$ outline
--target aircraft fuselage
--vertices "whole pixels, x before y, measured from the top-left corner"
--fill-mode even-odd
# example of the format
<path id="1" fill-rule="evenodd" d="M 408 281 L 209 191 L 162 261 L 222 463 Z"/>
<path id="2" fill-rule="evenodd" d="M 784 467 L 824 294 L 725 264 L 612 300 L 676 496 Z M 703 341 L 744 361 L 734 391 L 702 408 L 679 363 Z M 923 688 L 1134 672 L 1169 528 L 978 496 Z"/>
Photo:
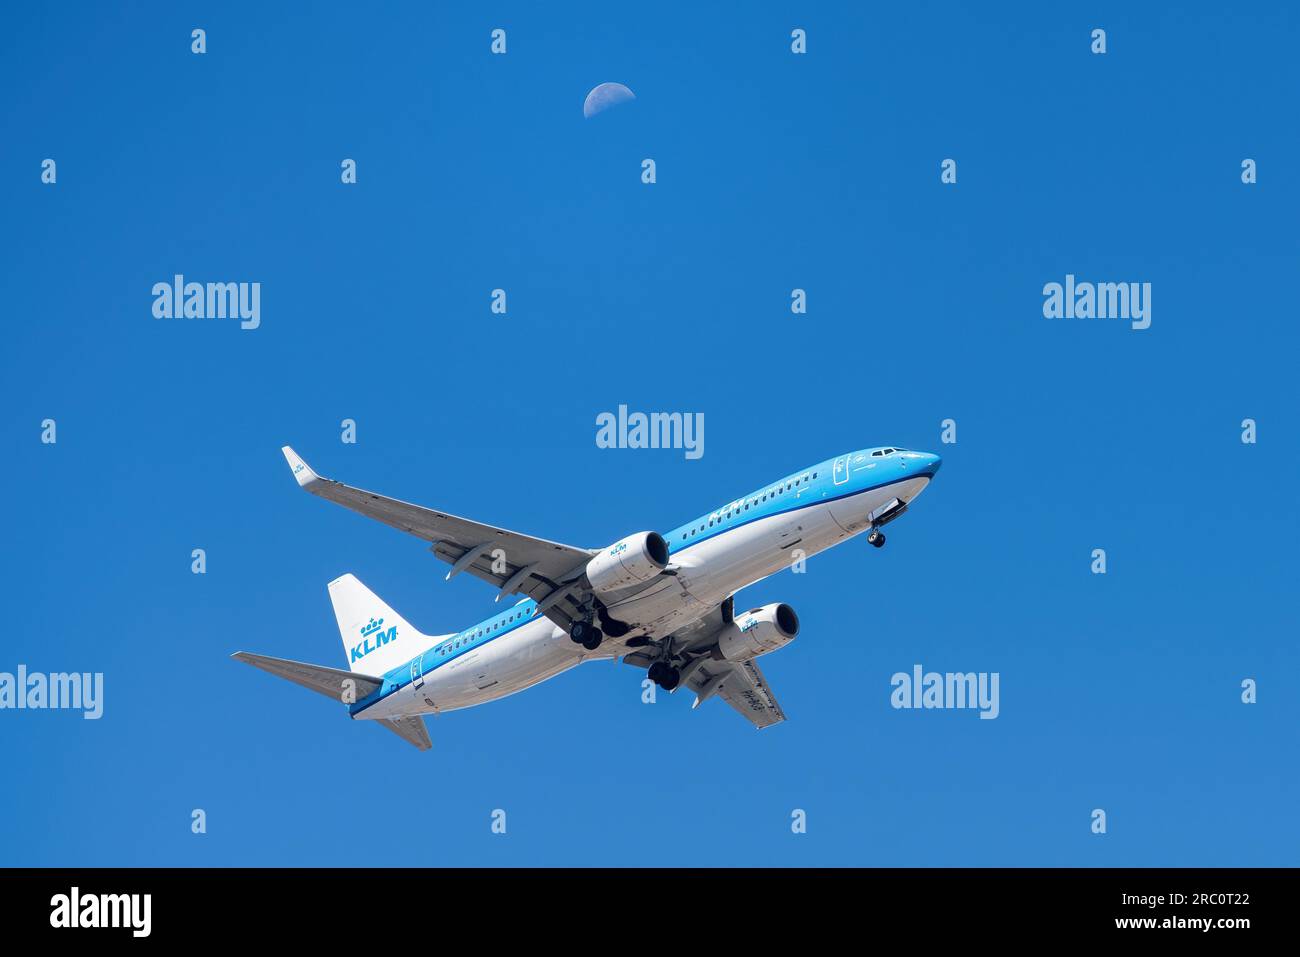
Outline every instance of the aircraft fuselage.
<path id="1" fill-rule="evenodd" d="M 633 596 L 606 604 L 607 614 L 631 627 L 623 639 L 591 652 L 576 644 L 565 630 L 537 612 L 537 603 L 530 598 L 455 635 L 444 636 L 403 665 L 384 674 L 382 687 L 349 707 L 353 717 L 367 719 L 442 712 L 485 703 L 525 689 L 586 661 L 621 655 L 626 638 L 662 638 L 706 616 L 737 591 L 847 539 L 871 530 L 900 512 L 924 490 L 940 465 L 937 455 L 878 449 L 849 453 L 774 482 L 665 534 L 671 558 L 670 569 Z"/>

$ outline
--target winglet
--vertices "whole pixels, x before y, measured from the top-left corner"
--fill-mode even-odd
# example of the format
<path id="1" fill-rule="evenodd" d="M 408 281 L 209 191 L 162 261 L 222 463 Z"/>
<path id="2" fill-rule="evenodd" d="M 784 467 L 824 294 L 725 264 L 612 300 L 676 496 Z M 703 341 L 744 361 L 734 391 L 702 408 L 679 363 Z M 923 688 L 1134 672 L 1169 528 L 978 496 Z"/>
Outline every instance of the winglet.
<path id="1" fill-rule="evenodd" d="M 320 478 L 297 454 L 290 446 L 283 446 L 282 451 L 299 486 L 304 487 L 316 481 Z"/>

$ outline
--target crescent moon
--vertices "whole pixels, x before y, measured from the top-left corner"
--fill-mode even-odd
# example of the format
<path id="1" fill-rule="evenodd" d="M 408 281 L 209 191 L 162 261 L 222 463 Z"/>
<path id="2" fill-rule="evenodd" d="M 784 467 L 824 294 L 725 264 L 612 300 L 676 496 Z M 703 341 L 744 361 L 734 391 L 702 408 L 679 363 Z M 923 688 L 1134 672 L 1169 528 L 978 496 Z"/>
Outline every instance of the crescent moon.
<path id="1" fill-rule="evenodd" d="M 635 94 L 625 85 L 613 82 L 607 82 L 598 85 L 589 92 L 585 100 L 583 108 L 584 118 L 589 118 L 612 107 L 636 99 Z"/>

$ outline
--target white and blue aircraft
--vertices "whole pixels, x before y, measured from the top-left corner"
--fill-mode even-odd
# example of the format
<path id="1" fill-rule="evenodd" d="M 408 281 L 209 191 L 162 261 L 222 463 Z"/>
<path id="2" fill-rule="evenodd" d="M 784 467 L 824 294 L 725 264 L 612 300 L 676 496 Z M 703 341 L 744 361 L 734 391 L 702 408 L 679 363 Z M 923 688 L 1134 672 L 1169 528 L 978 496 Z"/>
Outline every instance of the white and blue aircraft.
<path id="1" fill-rule="evenodd" d="M 735 615 L 733 598 L 738 590 L 862 532 L 876 548 L 886 543 L 881 527 L 902 515 L 940 469 L 940 456 L 887 447 L 851 452 L 820 463 L 758 489 L 665 534 L 645 530 L 598 550 L 559 544 L 395 500 L 320 477 L 288 446 L 282 450 L 299 485 L 305 490 L 428 541 L 434 556 L 451 565 L 447 579 L 464 571 L 497 587 L 497 601 L 514 593 L 526 596 L 507 610 L 456 633 L 430 637 L 418 631 L 349 573 L 328 586 L 350 671 L 240 652 L 233 657 L 345 703 L 352 718 L 374 720 L 424 751 L 431 746 L 423 716 L 485 703 L 518 692 L 589 660 L 619 657 L 627 664 L 647 668 L 650 680 L 669 692 L 683 685 L 696 692 L 695 707 L 716 695 L 761 729 L 786 719 L 755 659 L 788 644 L 799 632 L 799 619 L 790 605 L 775 602 Z"/>

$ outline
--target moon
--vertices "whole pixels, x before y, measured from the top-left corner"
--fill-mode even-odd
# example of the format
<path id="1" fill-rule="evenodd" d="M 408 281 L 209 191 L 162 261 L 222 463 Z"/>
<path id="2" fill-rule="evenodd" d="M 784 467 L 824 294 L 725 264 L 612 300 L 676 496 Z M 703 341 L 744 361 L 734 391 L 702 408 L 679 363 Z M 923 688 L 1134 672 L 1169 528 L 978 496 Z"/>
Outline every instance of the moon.
<path id="1" fill-rule="evenodd" d="M 614 82 L 606 82 L 598 85 L 589 92 L 585 100 L 583 108 L 584 118 L 589 118 L 612 107 L 628 101 L 635 100 L 635 94 L 625 85 Z"/>

